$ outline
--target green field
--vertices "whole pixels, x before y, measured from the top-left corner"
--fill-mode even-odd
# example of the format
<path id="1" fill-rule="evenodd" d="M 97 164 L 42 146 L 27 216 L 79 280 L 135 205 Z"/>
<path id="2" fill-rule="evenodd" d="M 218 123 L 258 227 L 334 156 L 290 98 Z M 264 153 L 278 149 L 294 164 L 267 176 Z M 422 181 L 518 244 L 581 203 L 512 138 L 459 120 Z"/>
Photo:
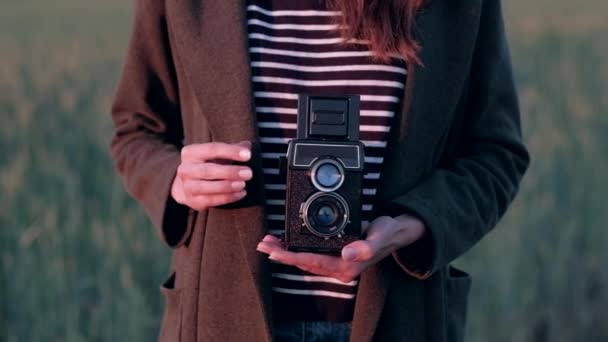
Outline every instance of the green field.
<path id="1" fill-rule="evenodd" d="M 126 196 L 106 152 L 111 133 L 109 109 L 128 38 L 131 14 L 130 1 L 56 0 L 52 2 L 3 0 L 0 13 L 0 286 L 0 341 L 152 341 L 156 336 L 162 302 L 157 288 L 167 269 L 169 251 L 163 247 L 137 204 Z M 608 200 L 608 19 L 608 2 L 604 0 L 570 1 L 560 0 L 504 1 L 515 70 L 521 98 L 525 137 L 534 159 L 515 204 L 496 230 L 457 263 L 474 276 L 467 341 L 529 341 L 608 341 Z"/>

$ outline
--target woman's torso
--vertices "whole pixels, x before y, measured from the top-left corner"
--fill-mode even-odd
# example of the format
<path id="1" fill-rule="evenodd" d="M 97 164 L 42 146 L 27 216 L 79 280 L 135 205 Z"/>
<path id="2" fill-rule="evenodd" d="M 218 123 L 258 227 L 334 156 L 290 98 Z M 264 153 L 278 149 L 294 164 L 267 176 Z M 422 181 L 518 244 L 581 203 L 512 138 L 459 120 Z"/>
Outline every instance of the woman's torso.
<path id="1" fill-rule="evenodd" d="M 286 155 L 288 141 L 296 137 L 297 99 L 298 94 L 361 95 L 360 137 L 365 146 L 365 170 L 362 194 L 362 216 L 364 223 L 374 218 L 370 216 L 373 209 L 375 194 L 381 175 L 384 152 L 395 113 L 400 107 L 406 79 L 405 60 L 395 58 L 385 64 L 371 58 L 372 54 L 365 43 L 344 44 L 335 24 L 341 13 L 329 10 L 323 1 L 309 0 L 296 2 L 273 0 L 249 0 L 247 8 L 249 47 L 258 132 L 261 144 L 264 179 L 268 233 L 279 236 L 284 232 L 285 218 L 286 176 L 280 173 L 279 158 Z M 358 281 L 343 283 L 331 278 L 317 276 L 301 271 L 294 267 L 273 263 L 272 268 L 273 304 L 276 317 L 285 319 L 351 321 Z"/>

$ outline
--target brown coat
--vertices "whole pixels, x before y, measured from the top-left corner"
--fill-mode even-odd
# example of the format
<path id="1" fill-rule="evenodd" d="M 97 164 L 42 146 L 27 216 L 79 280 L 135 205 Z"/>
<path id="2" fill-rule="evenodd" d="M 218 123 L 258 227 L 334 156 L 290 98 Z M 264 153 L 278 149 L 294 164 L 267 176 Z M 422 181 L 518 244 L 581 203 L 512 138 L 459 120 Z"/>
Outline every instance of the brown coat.
<path id="1" fill-rule="evenodd" d="M 161 287 L 167 301 L 160 341 L 268 341 L 272 339 L 271 299 L 267 258 L 254 249 L 265 233 L 262 176 L 248 61 L 244 0 L 137 0 L 134 29 L 124 70 L 112 111 L 115 133 L 110 152 L 130 194 L 142 204 L 163 239 L 173 250 L 171 278 Z M 423 47 L 421 67 L 410 65 L 402 109 L 388 145 L 377 215 L 409 212 L 422 217 L 430 231 L 429 240 L 404 249 L 362 273 L 352 327 L 352 341 L 424 341 L 439 342 L 462 341 L 470 277 L 448 265 L 477 242 L 495 225 L 513 198 L 528 163 L 528 154 L 521 142 L 518 105 L 514 89 L 499 0 L 434 0 L 418 16 L 418 35 Z M 169 196 L 170 186 L 180 160 L 180 145 L 213 141 L 234 142 L 253 140 L 253 180 L 248 183 L 248 197 L 235 205 L 198 212 L 174 203 Z"/>

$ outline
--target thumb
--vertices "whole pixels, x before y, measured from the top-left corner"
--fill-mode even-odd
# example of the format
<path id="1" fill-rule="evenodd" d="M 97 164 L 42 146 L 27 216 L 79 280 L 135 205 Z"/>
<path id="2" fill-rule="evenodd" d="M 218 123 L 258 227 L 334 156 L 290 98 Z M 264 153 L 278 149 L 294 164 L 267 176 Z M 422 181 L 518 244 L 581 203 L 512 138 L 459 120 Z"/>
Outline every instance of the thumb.
<path id="1" fill-rule="evenodd" d="M 346 246 L 342 249 L 342 256 L 343 260 L 348 261 L 366 261 L 370 260 L 375 256 L 376 252 L 375 248 L 370 241 L 364 240 L 358 240 Z"/>

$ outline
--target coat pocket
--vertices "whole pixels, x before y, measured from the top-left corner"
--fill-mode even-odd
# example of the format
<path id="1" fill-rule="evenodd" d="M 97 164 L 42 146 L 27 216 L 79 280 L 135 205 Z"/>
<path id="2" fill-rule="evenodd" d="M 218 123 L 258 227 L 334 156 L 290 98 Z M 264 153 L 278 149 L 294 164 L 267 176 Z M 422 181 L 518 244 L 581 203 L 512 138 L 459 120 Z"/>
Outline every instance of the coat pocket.
<path id="1" fill-rule="evenodd" d="M 471 284 L 471 277 L 465 272 L 450 265 L 448 268 L 446 284 L 446 304 L 447 342 L 464 342 L 468 296 Z"/>
<path id="2" fill-rule="evenodd" d="M 175 279 L 176 275 L 175 272 L 162 284 L 160 289 L 165 298 L 165 307 L 163 317 L 161 323 L 161 327 L 159 335 L 159 342 L 179 342 L 181 333 L 181 311 L 182 306 L 181 299 L 181 289 L 175 289 Z"/>

